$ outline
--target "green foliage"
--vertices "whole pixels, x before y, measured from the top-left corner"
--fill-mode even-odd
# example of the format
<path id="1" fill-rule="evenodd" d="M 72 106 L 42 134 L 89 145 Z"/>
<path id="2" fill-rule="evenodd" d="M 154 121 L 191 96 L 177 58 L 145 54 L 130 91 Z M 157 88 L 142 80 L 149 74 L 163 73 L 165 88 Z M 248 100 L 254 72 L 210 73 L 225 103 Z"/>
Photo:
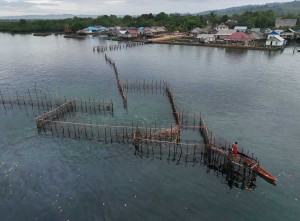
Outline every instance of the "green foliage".
<path id="1" fill-rule="evenodd" d="M 240 15 L 234 15 L 235 20 L 239 21 L 238 22 L 238 25 L 244 25 L 249 27 L 250 28 L 255 28 L 253 27 L 261 28 L 274 27 L 275 23 L 276 16 L 273 11 L 269 10 L 270 11 L 264 11 L 254 12 L 248 11 Z"/>
<path id="2" fill-rule="evenodd" d="M 248 11 L 255 12 L 272 10 L 277 16 L 281 16 L 285 17 L 288 13 L 294 14 L 298 14 L 300 11 L 300 1 L 290 1 L 292 2 L 278 3 L 270 3 L 262 5 L 249 5 L 224 9 L 219 10 L 215 11 L 216 14 L 221 15 L 226 15 L 231 16 L 235 14 L 239 14 L 239 15 L 243 14 Z M 211 12 L 209 11 L 208 12 L 204 12 L 201 14 L 208 14 Z"/>
<path id="3" fill-rule="evenodd" d="M 0 31 L 15 32 L 60 32 L 66 29 L 73 31 L 76 31 L 92 25 L 101 25 L 107 27 L 119 26 L 128 27 L 137 27 L 164 26 L 170 31 L 182 31 L 180 32 L 189 31 L 196 27 L 204 28 L 205 27 L 213 27 L 223 22 L 224 23 L 229 20 L 236 20 L 238 24 L 234 23 L 229 26 L 238 25 L 244 25 L 250 28 L 254 27 L 261 28 L 274 27 L 277 15 L 271 10 L 265 11 L 247 11 L 243 14 L 225 15 L 220 15 L 215 12 L 211 12 L 206 15 L 184 14 L 184 15 L 176 13 L 168 14 L 161 12 L 155 16 L 151 13 L 147 14 L 143 14 L 137 17 L 126 15 L 123 17 L 118 17 L 114 15 L 103 15 L 96 18 L 82 18 L 76 17 L 59 20 L 27 20 L 23 19 L 11 21 L 0 20 Z M 297 18 L 298 22 L 295 28 L 300 29 L 300 13 L 289 13 L 284 17 Z"/>

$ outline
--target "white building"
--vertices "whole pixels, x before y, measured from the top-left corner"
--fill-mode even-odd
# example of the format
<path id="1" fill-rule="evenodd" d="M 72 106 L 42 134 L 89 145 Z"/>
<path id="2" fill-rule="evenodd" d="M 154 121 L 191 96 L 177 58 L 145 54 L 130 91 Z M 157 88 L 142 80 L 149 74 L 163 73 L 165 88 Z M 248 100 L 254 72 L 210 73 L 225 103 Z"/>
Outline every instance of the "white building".
<path id="1" fill-rule="evenodd" d="M 210 42 L 214 42 L 215 40 L 215 35 L 213 34 L 199 34 L 197 37 L 197 39 L 201 42 L 207 43 Z"/>
<path id="2" fill-rule="evenodd" d="M 285 39 L 284 39 L 278 35 L 268 35 L 267 41 L 266 42 L 266 46 L 269 47 L 280 47 L 284 46 L 286 42 Z"/>
<path id="3" fill-rule="evenodd" d="M 236 26 L 235 25 L 234 30 L 242 32 L 246 32 L 247 30 L 247 26 Z"/>
<path id="4" fill-rule="evenodd" d="M 221 25 L 216 26 L 216 28 L 214 28 L 218 31 L 223 30 L 227 30 L 230 28 L 228 26 L 223 23 L 219 24 Z"/>

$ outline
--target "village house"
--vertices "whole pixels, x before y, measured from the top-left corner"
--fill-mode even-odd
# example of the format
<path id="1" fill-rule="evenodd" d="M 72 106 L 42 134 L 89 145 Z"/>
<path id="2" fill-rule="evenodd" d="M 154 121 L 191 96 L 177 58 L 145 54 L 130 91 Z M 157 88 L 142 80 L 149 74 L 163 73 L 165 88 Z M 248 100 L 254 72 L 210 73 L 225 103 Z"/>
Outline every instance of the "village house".
<path id="1" fill-rule="evenodd" d="M 144 35 L 144 31 L 145 27 L 139 27 L 137 30 L 138 35 Z"/>
<path id="2" fill-rule="evenodd" d="M 128 29 L 126 30 L 122 30 L 118 31 L 118 37 L 126 39 L 130 39 L 137 38 L 138 33 L 137 30 L 132 29 Z"/>
<path id="3" fill-rule="evenodd" d="M 260 47 L 264 47 L 265 45 L 266 39 L 266 35 L 265 37 L 264 33 L 260 32 L 251 31 L 250 30 L 249 35 L 251 39 L 250 45 L 253 46 Z"/>
<path id="4" fill-rule="evenodd" d="M 274 31 L 270 33 L 267 38 L 266 43 L 266 47 L 283 47 L 286 43 L 285 39 L 281 38 L 278 32 Z"/>
<path id="5" fill-rule="evenodd" d="M 119 32 L 121 29 L 121 27 L 120 26 L 116 26 L 114 27 L 109 27 L 107 31 L 108 35 L 118 36 Z"/>
<path id="6" fill-rule="evenodd" d="M 159 35 L 160 34 L 164 34 L 168 31 L 167 30 L 166 28 L 162 26 L 163 27 L 152 27 L 155 28 Z"/>
<path id="7" fill-rule="evenodd" d="M 251 28 L 250 31 L 251 32 L 261 33 L 261 28 Z"/>
<path id="8" fill-rule="evenodd" d="M 234 30 L 241 32 L 246 32 L 248 28 L 246 27 L 248 26 L 236 26 L 235 25 Z"/>
<path id="9" fill-rule="evenodd" d="M 194 29 L 190 31 L 191 35 L 196 38 L 199 34 L 207 34 L 207 31 L 204 30 L 198 27 L 196 28 L 194 28 Z"/>
<path id="10" fill-rule="evenodd" d="M 76 32 L 78 34 L 93 34 L 101 32 L 106 31 L 109 29 L 103 26 L 90 26 L 88 27 L 83 29 Z"/>
<path id="11" fill-rule="evenodd" d="M 249 43 L 251 39 L 250 36 L 243 32 L 238 31 L 238 32 L 233 33 L 227 37 L 225 38 L 225 42 L 228 44 L 233 44 L 238 45 L 249 46 Z"/>
<path id="12" fill-rule="evenodd" d="M 215 35 L 213 34 L 199 34 L 197 37 L 198 41 L 202 43 L 207 43 L 216 41 L 215 40 Z"/>
<path id="13" fill-rule="evenodd" d="M 150 29 L 147 29 L 145 33 L 147 37 L 151 37 L 155 36 L 159 34 L 157 30 L 151 27 Z"/>
<path id="14" fill-rule="evenodd" d="M 296 33 L 296 41 L 299 41 L 300 39 L 300 31 L 299 29 Z"/>
<path id="15" fill-rule="evenodd" d="M 223 23 L 221 23 L 221 24 L 216 26 L 215 30 L 219 31 L 222 30 L 227 30 L 230 28 L 228 26 Z"/>
<path id="16" fill-rule="evenodd" d="M 228 29 L 233 29 L 236 25 L 238 22 L 235 20 L 227 20 L 225 24 L 230 28 Z"/>
<path id="17" fill-rule="evenodd" d="M 275 23 L 275 27 L 291 27 L 296 25 L 297 23 L 297 19 L 291 19 L 279 17 L 280 18 L 276 18 Z"/>
<path id="18" fill-rule="evenodd" d="M 224 40 L 226 38 L 230 35 L 236 32 L 237 31 L 233 29 L 229 29 L 227 30 L 221 30 L 216 33 L 215 36 L 216 41 Z"/>
<path id="19" fill-rule="evenodd" d="M 142 27 L 138 28 L 137 33 L 138 31 L 138 35 L 144 36 L 151 37 L 158 35 L 160 35 L 166 33 L 167 31 L 165 27 L 161 27 L 156 26 L 152 27 Z"/>
<path id="20" fill-rule="evenodd" d="M 280 34 L 281 37 L 289 41 L 289 40 L 293 40 L 295 37 L 295 31 L 291 29 L 287 29 L 287 30 L 282 31 Z"/>
<path id="21" fill-rule="evenodd" d="M 281 35 L 279 34 L 283 31 L 281 30 L 272 30 L 269 34 L 268 32 L 268 36 L 277 35 Z"/>

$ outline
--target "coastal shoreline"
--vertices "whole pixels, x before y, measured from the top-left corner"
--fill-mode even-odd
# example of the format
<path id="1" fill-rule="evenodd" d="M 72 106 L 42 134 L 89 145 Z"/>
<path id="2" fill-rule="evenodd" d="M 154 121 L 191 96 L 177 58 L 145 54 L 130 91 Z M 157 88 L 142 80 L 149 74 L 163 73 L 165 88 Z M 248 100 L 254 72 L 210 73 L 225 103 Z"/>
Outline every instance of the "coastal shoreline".
<path id="1" fill-rule="evenodd" d="M 175 45 L 194 46 L 210 47 L 221 48 L 241 49 L 246 50 L 252 50 L 269 51 L 280 51 L 281 48 L 275 48 L 257 47 L 248 46 L 232 45 L 219 44 L 207 43 L 197 43 L 179 42 L 161 41 L 149 41 L 146 43 L 151 44 L 162 44 Z"/>

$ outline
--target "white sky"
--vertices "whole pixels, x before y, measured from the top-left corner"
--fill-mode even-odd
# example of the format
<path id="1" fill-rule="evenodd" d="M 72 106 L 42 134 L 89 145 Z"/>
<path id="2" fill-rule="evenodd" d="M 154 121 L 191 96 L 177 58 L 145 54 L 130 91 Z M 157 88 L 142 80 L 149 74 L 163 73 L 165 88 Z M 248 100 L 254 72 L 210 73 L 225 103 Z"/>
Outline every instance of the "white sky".
<path id="1" fill-rule="evenodd" d="M 63 14 L 77 14 L 102 15 L 106 14 L 123 15 L 129 14 L 130 15 L 139 15 L 145 13 L 151 13 L 156 14 L 160 12 L 172 13 L 176 12 L 183 13 L 195 13 L 210 10 L 221 9 L 236 6 L 241 6 L 251 4 L 263 4 L 273 2 L 290 2 L 293 0 L 218 0 L 0 0 L 0 16 L 32 15 Z"/>

